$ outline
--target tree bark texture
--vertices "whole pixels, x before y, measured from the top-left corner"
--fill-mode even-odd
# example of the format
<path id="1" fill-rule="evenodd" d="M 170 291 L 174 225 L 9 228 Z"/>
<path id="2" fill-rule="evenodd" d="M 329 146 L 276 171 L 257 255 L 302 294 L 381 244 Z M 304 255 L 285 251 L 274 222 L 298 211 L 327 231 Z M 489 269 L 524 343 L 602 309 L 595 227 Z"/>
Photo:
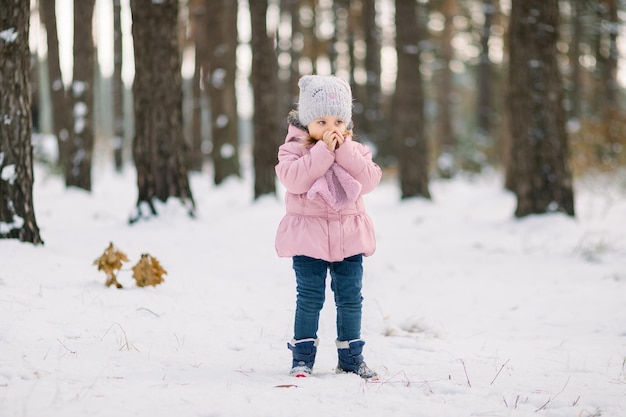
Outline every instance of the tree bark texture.
<path id="1" fill-rule="evenodd" d="M 178 197 L 187 209 L 189 215 L 194 216 L 195 206 L 189 184 L 187 168 L 185 164 L 186 143 L 184 139 L 182 123 L 182 88 L 180 58 L 177 35 L 178 0 L 167 0 L 157 3 L 150 0 L 132 0 L 131 4 L 135 65 L 135 77 L 133 87 L 135 122 L 135 137 L 133 143 L 133 156 L 137 172 L 138 197 L 136 214 L 131 218 L 131 222 L 158 214 L 154 203 L 158 200 L 165 203 L 169 197 Z"/>
<path id="2" fill-rule="evenodd" d="M 570 73 L 568 86 L 569 96 L 569 100 L 571 101 L 569 118 L 577 118 L 581 117 L 581 112 L 582 96 L 584 92 L 582 77 L 582 67 L 580 63 L 581 50 L 580 45 L 583 38 L 583 22 L 585 17 L 584 10 L 584 3 L 579 0 L 570 0 L 571 8 L 571 27 L 572 25 L 571 34 L 572 40 L 570 45 L 568 54 L 570 67 Z"/>
<path id="3" fill-rule="evenodd" d="M 191 102 L 192 108 L 191 121 L 190 138 L 188 139 L 189 147 L 188 158 L 187 156 L 189 170 L 198 172 L 202 171 L 204 160 L 203 141 L 203 102 L 204 92 L 200 85 L 202 77 L 202 69 L 196 54 L 196 62 L 194 66 L 194 73 L 192 78 L 191 95 Z"/>
<path id="4" fill-rule="evenodd" d="M 95 0 L 74 0 L 74 55 L 73 78 L 71 89 L 71 95 L 73 126 L 73 132 L 69 146 L 69 159 L 66 169 L 66 186 L 71 187 L 77 187 L 91 192 L 91 170 L 94 139 L 93 107 L 94 103 L 94 61 L 95 49 L 92 34 L 93 29 L 92 20 Z"/>
<path id="5" fill-rule="evenodd" d="M 557 0 L 513 0 L 510 25 L 509 108 L 512 139 L 511 173 L 512 187 L 517 197 L 517 207 L 514 215 L 518 217 L 549 212 L 561 212 L 574 215 L 572 178 L 568 162 L 568 140 L 565 128 L 565 111 L 563 107 L 561 76 L 557 64 L 557 50 L 559 9 Z"/>
<path id="6" fill-rule="evenodd" d="M 276 193 L 276 180 L 274 167 L 277 163 L 277 150 L 280 142 L 276 114 L 278 107 L 278 99 L 276 93 L 278 81 L 276 76 L 278 65 L 272 39 L 268 36 L 266 26 L 267 0 L 259 0 L 250 3 L 252 36 L 251 34 L 251 43 L 253 56 L 252 69 L 252 83 L 254 95 L 254 111 L 253 122 L 254 148 L 253 153 L 255 178 L 254 183 L 254 193 L 255 199 L 263 195 Z"/>
<path id="7" fill-rule="evenodd" d="M 69 166 L 70 156 L 69 152 L 72 133 L 71 124 L 71 105 L 62 78 L 62 74 L 60 65 L 58 33 L 57 28 L 55 5 L 56 0 L 40 0 L 40 12 L 42 16 L 47 35 L 47 50 L 48 72 L 50 91 L 52 106 L 52 114 L 53 130 L 57 139 L 58 151 L 58 159 L 57 164 L 61 167 L 64 174 L 69 171 Z"/>
<path id="8" fill-rule="evenodd" d="M 236 70 L 237 24 L 237 2 L 229 0 L 206 0 L 206 21 L 209 31 L 209 52 L 208 61 L 203 65 L 203 69 L 205 90 L 209 95 L 211 114 L 212 150 L 211 154 L 214 166 L 214 181 L 217 186 L 230 176 L 240 177 L 237 101 L 235 86 Z"/>
<path id="9" fill-rule="evenodd" d="M 190 146 L 188 159 L 189 163 L 189 170 L 201 172 L 204 162 L 203 143 L 204 139 L 203 134 L 203 127 L 204 123 L 203 116 L 203 104 L 205 96 L 204 87 L 201 87 L 203 76 L 203 66 L 208 69 L 209 61 L 209 31 L 207 23 L 208 19 L 206 15 L 206 0 L 190 0 L 189 5 L 189 13 L 191 36 L 195 45 L 195 64 L 191 92 L 192 100 L 191 131 L 189 141 Z"/>
<path id="10" fill-rule="evenodd" d="M 391 128 L 384 115 L 384 97 L 382 91 L 381 78 L 382 70 L 381 59 L 382 37 L 381 29 L 376 20 L 376 0 L 362 0 L 364 41 L 366 47 L 364 62 L 364 67 L 366 74 L 365 96 L 363 102 L 364 106 L 362 130 L 358 130 L 376 145 L 377 152 L 375 157 L 381 165 L 387 166 L 391 160 L 395 159 L 391 137 Z"/>
<path id="11" fill-rule="evenodd" d="M 297 0 L 287 0 L 287 12 L 291 17 L 291 25 L 292 47 L 290 53 L 290 71 L 289 84 L 287 90 L 289 94 L 290 102 L 289 111 L 298 100 L 299 93 L 298 82 L 301 75 L 300 72 L 300 63 L 302 55 L 302 51 L 304 42 L 304 36 L 302 32 L 302 26 L 300 20 L 300 2 Z M 298 43 L 302 45 L 302 47 L 297 47 Z"/>
<path id="12" fill-rule="evenodd" d="M 598 24 L 595 56 L 597 61 L 596 66 L 596 76 L 599 87 L 599 94 L 596 95 L 599 109 L 614 109 L 617 104 L 619 85 L 617 79 L 617 75 L 619 55 L 617 40 L 620 29 L 620 24 L 618 16 L 618 0 L 599 0 L 596 5 Z M 601 116 L 606 120 L 610 114 L 610 111 L 604 111 Z"/>
<path id="13" fill-rule="evenodd" d="M 413 1 L 396 0 L 396 41 L 398 70 L 394 100 L 394 133 L 398 158 L 401 192 L 401 198 L 421 197 L 430 198 L 430 193 L 428 187 L 428 152 L 424 129 L 424 103 L 419 51 L 420 30 L 417 24 L 416 5 Z"/>
<path id="14" fill-rule="evenodd" d="M 439 62 L 439 68 L 437 76 L 437 106 L 436 135 L 439 146 L 439 155 L 437 159 L 437 169 L 441 178 L 452 178 L 455 174 L 457 170 L 456 155 L 457 141 L 454 133 L 452 119 L 452 109 L 453 75 L 450 66 L 454 53 L 452 42 L 454 34 L 453 19 L 458 12 L 456 9 L 456 0 L 445 0 L 442 5 L 442 10 L 444 21 L 444 26 L 441 37 L 438 60 Z"/>
<path id="15" fill-rule="evenodd" d="M 478 135 L 488 138 L 491 137 L 492 122 L 491 124 L 492 114 L 492 102 L 491 98 L 493 82 L 492 77 L 492 63 L 489 56 L 489 43 L 491 35 L 491 27 L 496 10 L 496 6 L 494 4 L 494 0 L 482 0 L 482 5 L 484 17 L 484 22 L 480 36 L 480 50 L 479 61 L 477 71 L 477 127 Z"/>
<path id="16" fill-rule="evenodd" d="M 114 53 L 113 57 L 114 63 L 114 69 L 112 81 L 113 119 L 113 134 L 114 162 L 116 171 L 121 172 L 123 168 L 123 154 L 125 139 L 124 106 L 124 85 L 122 79 L 123 47 L 122 40 L 121 17 L 121 0 L 113 0 L 113 17 Z"/>
<path id="17" fill-rule="evenodd" d="M 30 12 L 30 3 L 22 0 L 4 0 L 0 9 L 0 86 L 0 238 L 17 239 L 35 244 L 43 244 L 36 221 L 33 202 L 33 184 L 34 180 L 31 138 L 32 134 L 32 123 L 30 85 L 29 77 L 30 73 L 29 26 Z"/>

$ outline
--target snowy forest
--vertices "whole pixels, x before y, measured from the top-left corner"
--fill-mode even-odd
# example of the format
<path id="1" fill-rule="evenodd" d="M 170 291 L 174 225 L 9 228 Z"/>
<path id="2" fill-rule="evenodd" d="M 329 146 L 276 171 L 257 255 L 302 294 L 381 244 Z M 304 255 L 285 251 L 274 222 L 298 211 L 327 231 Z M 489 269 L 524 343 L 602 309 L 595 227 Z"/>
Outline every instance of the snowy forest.
<path id="1" fill-rule="evenodd" d="M 626 108 L 626 0 L 0 0 L 0 417 L 196 416 L 201 417 L 417 417 L 626 417 Z M 363 260 L 362 329 L 367 365 L 380 376 L 376 381 L 337 372 L 337 317 L 330 280 L 320 318 L 318 353 L 311 378 L 290 377 L 297 287 L 292 259 L 276 254 L 276 231 L 286 211 L 286 188 L 276 177 L 277 152 L 287 133 L 287 115 L 298 103 L 297 79 L 306 74 L 337 74 L 352 85 L 355 141 L 366 144 L 383 173 L 377 188 L 362 197 L 375 229 L 376 252 Z"/>
<path id="2" fill-rule="evenodd" d="M 556 211 L 575 216 L 572 183 L 576 177 L 592 171 L 614 171 L 624 164 L 625 127 L 623 42 L 625 3 L 619 0 L 314 0 L 238 1 L 220 0 L 107 1 L 3 0 L 1 13 L 2 113 L 0 160 L 0 236 L 39 243 L 40 239 L 32 199 L 33 158 L 38 158 L 65 179 L 66 186 L 90 191 L 94 158 L 109 158 L 120 172 L 130 166 L 136 168 L 138 197 L 135 219 L 158 215 L 154 202 L 178 198 L 191 216 L 196 208 L 188 179 L 188 173 L 208 169 L 215 184 L 242 175 L 242 160 L 249 154 L 254 176 L 254 198 L 276 192 L 274 169 L 277 148 L 283 137 L 286 113 L 297 103 L 297 78 L 307 73 L 336 74 L 349 80 L 355 93 L 354 110 L 357 136 L 375 150 L 375 159 L 400 186 L 402 199 L 415 197 L 430 198 L 429 182 L 433 178 L 452 178 L 460 172 L 478 172 L 494 168 L 501 171 L 507 188 L 517 195 L 516 217 Z M 56 152 L 39 152 L 37 138 L 54 136 Z"/>

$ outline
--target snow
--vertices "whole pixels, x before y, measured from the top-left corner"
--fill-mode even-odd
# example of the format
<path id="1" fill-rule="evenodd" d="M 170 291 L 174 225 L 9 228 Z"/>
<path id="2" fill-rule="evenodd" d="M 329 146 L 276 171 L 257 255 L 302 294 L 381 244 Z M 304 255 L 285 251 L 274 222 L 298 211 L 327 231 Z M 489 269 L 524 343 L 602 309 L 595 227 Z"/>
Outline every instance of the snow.
<path id="1" fill-rule="evenodd" d="M 88 112 L 88 108 L 85 102 L 80 101 L 75 103 L 74 107 L 73 112 L 74 117 L 84 118 L 87 114 Z"/>
<path id="2" fill-rule="evenodd" d="M 85 102 L 80 101 L 75 103 L 73 110 L 74 122 L 74 132 L 79 134 L 83 133 L 87 123 L 86 117 L 88 112 L 88 107 Z M 85 83 L 79 83 L 83 85 Z"/>
<path id="3" fill-rule="evenodd" d="M 220 156 L 224 159 L 232 158 L 235 155 L 236 151 L 234 146 L 233 145 L 229 143 L 224 143 L 220 148 Z"/>
<path id="4" fill-rule="evenodd" d="M 419 53 L 419 47 L 416 45 L 406 45 L 402 48 L 404 53 L 411 55 L 415 55 Z"/>
<path id="5" fill-rule="evenodd" d="M 10 222 L 4 222 L 0 221 L 0 234 L 7 234 L 11 232 L 11 231 L 15 229 L 19 229 L 23 226 L 24 222 L 24 220 L 22 217 L 15 215 L 12 216 L 12 221 Z"/>
<path id="6" fill-rule="evenodd" d="M 0 164 L 0 178 L 4 181 L 8 182 L 11 184 L 13 184 L 16 178 L 16 172 L 15 165 L 13 164 L 8 164 L 10 165 L 2 166 Z M 0 156 L 0 163 L 2 163 L 3 159 L 3 153 L 1 153 Z"/>
<path id="7" fill-rule="evenodd" d="M 228 116 L 224 114 L 220 114 L 216 119 L 216 124 L 218 128 L 223 128 L 227 126 L 229 122 L 229 120 Z"/>
<path id="8" fill-rule="evenodd" d="M 0 39 L 4 41 L 6 43 L 11 43 L 15 42 L 18 36 L 18 32 L 15 28 L 11 27 L 2 31 L 0 31 Z"/>
<path id="9" fill-rule="evenodd" d="M 354 375 L 335 375 L 334 310 L 330 289 L 321 319 L 319 351 L 313 378 L 299 379 L 288 377 L 295 288 L 290 260 L 277 258 L 273 247 L 274 232 L 284 210 L 281 197 L 265 197 L 254 203 L 251 174 L 213 187 L 210 173 L 192 175 L 191 183 L 197 206 L 197 219 L 189 219 L 177 199 L 162 206 L 159 219 L 126 224 L 137 196 L 134 174 L 115 175 L 112 168 L 94 167 L 93 193 L 65 188 L 62 181 L 37 167 L 34 195 L 36 214 L 45 246 L 34 246 L 14 240 L 0 239 L 0 416 L 263 416 L 551 416 L 626 416 L 626 191 L 622 175 L 596 182 L 576 182 L 577 218 L 556 214 L 514 219 L 515 197 L 504 191 L 499 174 L 431 182 L 432 200 L 402 200 L 395 180 L 386 180 L 365 200 L 377 228 L 378 251 L 365 261 L 363 334 L 366 360 L 381 376 L 380 382 L 366 382 Z M 106 276 L 92 264 L 111 241 L 131 259 L 117 277 L 124 289 L 105 287 Z M 168 273 L 162 285 L 146 288 L 135 287 L 130 270 L 144 252 L 156 257 Z"/>
<path id="10" fill-rule="evenodd" d="M 215 68 L 211 74 L 211 83 L 213 87 L 217 89 L 221 89 L 224 87 L 225 83 L 225 79 L 227 75 L 226 70 L 222 68 Z"/>
<path id="11" fill-rule="evenodd" d="M 85 90 L 87 89 L 88 83 L 81 81 L 73 81 L 72 84 L 72 90 L 74 97 L 78 97 L 83 94 L 84 94 Z"/>
<path id="12" fill-rule="evenodd" d="M 58 91 L 62 89 L 64 87 L 61 79 L 56 79 L 51 83 L 51 87 L 53 91 Z"/>

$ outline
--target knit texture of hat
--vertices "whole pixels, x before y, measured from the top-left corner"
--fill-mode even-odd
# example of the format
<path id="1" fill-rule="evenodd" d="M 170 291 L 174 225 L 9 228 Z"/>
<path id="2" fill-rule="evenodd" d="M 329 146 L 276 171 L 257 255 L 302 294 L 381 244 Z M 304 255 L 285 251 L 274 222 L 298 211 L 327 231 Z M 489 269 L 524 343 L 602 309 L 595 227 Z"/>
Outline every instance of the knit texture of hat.
<path id="1" fill-rule="evenodd" d="M 332 76 L 306 75 L 301 78 L 298 83 L 300 90 L 298 106 L 298 110 L 300 122 L 305 126 L 318 118 L 329 116 L 341 117 L 348 126 L 350 124 L 352 115 L 352 94 L 348 82 L 338 77 Z"/>

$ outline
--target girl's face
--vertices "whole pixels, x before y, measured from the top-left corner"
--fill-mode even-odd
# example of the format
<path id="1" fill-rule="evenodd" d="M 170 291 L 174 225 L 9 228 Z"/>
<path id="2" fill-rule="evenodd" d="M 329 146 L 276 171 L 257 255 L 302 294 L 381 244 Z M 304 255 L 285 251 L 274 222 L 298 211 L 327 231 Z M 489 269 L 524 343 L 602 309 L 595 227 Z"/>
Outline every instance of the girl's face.
<path id="1" fill-rule="evenodd" d="M 309 132 L 309 136 L 314 139 L 318 140 L 322 139 L 324 132 L 329 131 L 334 131 L 338 134 L 343 136 L 346 131 L 346 127 L 345 122 L 342 118 L 335 116 L 323 116 L 325 117 L 318 118 L 309 123 L 307 126 Z"/>

